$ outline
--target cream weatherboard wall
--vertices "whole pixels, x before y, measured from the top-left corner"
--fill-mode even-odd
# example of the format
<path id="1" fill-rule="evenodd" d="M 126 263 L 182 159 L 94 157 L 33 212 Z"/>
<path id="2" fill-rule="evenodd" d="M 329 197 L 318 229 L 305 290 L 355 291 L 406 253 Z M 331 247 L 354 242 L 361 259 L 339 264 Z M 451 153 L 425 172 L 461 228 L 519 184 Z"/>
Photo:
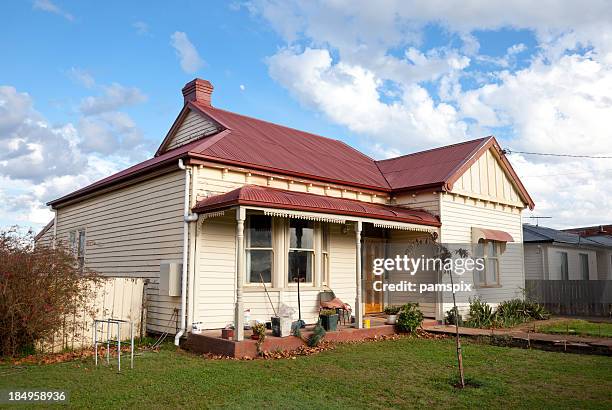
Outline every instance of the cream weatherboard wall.
<path id="1" fill-rule="evenodd" d="M 213 134 L 219 131 L 219 126 L 214 122 L 195 112 L 190 110 L 177 129 L 166 146 L 165 151 L 166 151 L 179 147 L 202 137 Z"/>
<path id="2" fill-rule="evenodd" d="M 522 297 L 525 285 L 524 254 L 522 243 L 522 210 L 525 206 L 516 188 L 500 165 L 493 150 L 488 150 L 456 181 L 451 192 L 442 193 L 440 197 L 440 214 L 442 223 L 440 241 L 452 247 L 466 248 L 472 255 L 475 251 L 472 243 L 472 228 L 476 227 L 507 231 L 513 238 L 515 242 L 508 243 L 499 259 L 500 285 L 493 287 L 478 287 L 473 273 L 464 275 L 461 279 L 468 283 L 475 283 L 474 291 L 457 294 L 457 300 L 462 310 L 466 310 L 470 298 L 477 297 L 494 305 L 502 301 L 518 297 Z M 445 294 L 441 315 L 452 307 L 452 295 Z M 449 277 L 442 277 L 443 283 L 449 283 Z"/>
<path id="3" fill-rule="evenodd" d="M 85 230 L 86 234 L 85 267 L 102 275 L 116 277 L 136 277 L 149 279 L 146 286 L 147 304 L 147 329 L 151 331 L 160 331 L 169 330 L 173 332 L 176 327 L 176 315 L 173 311 L 180 306 L 180 298 L 160 295 L 158 289 L 160 262 L 182 262 L 182 249 L 184 181 L 184 172 L 174 171 L 126 186 L 62 207 L 57 210 L 57 240 L 68 241 L 72 231 Z"/>
<path id="4" fill-rule="evenodd" d="M 221 217 L 215 217 L 198 222 L 196 247 L 197 261 L 195 268 L 194 322 L 201 322 L 204 328 L 219 328 L 234 322 L 236 237 L 235 211 L 228 211 Z M 343 233 L 339 224 L 330 224 L 329 247 L 329 283 L 323 284 L 315 271 L 315 283 L 301 287 L 302 318 L 309 323 L 317 322 L 319 306 L 319 295 L 321 291 L 330 288 L 345 302 L 354 305 L 356 294 L 356 253 L 355 234 L 353 230 Z M 254 175 L 249 172 L 208 166 L 194 167 L 195 197 L 200 198 L 225 193 L 247 184 L 252 184 L 339 197 L 363 200 L 370 202 L 385 202 L 385 195 L 366 194 L 341 188 L 288 179 L 279 175 L 273 176 Z M 274 235 L 278 252 L 274 257 L 275 269 L 273 284 L 268 290 L 275 308 L 282 302 L 298 311 L 297 289 L 294 284 L 287 284 L 283 239 L 283 218 L 274 218 Z M 250 309 L 250 318 L 266 322 L 274 313 L 262 286 L 246 284 L 244 288 L 244 309 Z"/>

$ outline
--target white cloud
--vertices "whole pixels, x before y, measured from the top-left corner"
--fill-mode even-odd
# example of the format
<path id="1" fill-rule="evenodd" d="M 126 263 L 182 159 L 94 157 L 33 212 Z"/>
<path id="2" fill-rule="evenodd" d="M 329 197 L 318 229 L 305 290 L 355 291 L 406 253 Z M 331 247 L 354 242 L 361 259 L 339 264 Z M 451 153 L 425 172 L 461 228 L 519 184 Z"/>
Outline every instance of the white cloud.
<path id="1" fill-rule="evenodd" d="M 103 87 L 103 94 L 99 96 L 90 96 L 85 98 L 81 101 L 80 108 L 81 112 L 87 115 L 93 115 L 116 110 L 119 108 L 136 104 L 143 102 L 147 100 L 147 96 L 141 92 L 138 88 L 121 86 L 123 85 L 115 83 Z"/>
<path id="2" fill-rule="evenodd" d="M 137 34 L 140 35 L 145 36 L 150 35 L 148 23 L 141 21 L 137 21 L 132 24 L 132 27 L 136 29 Z"/>
<path id="3" fill-rule="evenodd" d="M 59 7 L 50 0 L 35 0 L 33 3 L 33 8 L 36 10 L 40 10 L 56 14 L 61 16 L 70 21 L 74 21 L 74 16 L 71 14 L 65 11 Z"/>
<path id="4" fill-rule="evenodd" d="M 241 83 L 239 87 L 241 91 L 245 91 L 246 89 L 245 85 L 242 84 Z"/>
<path id="5" fill-rule="evenodd" d="M 247 5 L 252 14 L 267 20 L 286 42 L 268 61 L 270 75 L 304 105 L 322 112 L 332 121 L 360 134 L 373 154 L 382 157 L 498 132 L 502 134 L 501 144 L 518 150 L 593 155 L 612 154 L 612 30 L 612 9 L 607 1 L 595 0 L 585 7 L 583 1 L 565 1 L 561 7 L 554 1 L 468 2 L 457 8 L 455 3 L 429 0 L 379 3 L 363 1 L 255 1 Z M 511 155 L 512 160 L 536 202 L 536 210 L 554 217 L 550 223 L 556 227 L 601 223 L 612 219 L 611 167 L 608 161 Z M 518 41 L 497 58 L 481 54 L 477 33 L 502 29 L 529 30 L 537 44 L 533 49 Z M 424 49 L 424 27 L 438 25 L 461 40 L 457 43 Z"/>
<path id="6" fill-rule="evenodd" d="M 134 122 L 125 112 L 110 111 L 81 117 L 76 127 L 72 124 L 52 125 L 39 113 L 35 110 L 33 101 L 29 94 L 20 92 L 11 86 L 0 86 L 0 198 L 0 225 L 16 224 L 42 227 L 52 216 L 45 203 L 113 173 L 143 159 L 150 152 L 151 148 Z"/>
<path id="7" fill-rule="evenodd" d="M 203 67 L 205 64 L 194 45 L 190 41 L 186 33 L 177 31 L 171 35 L 171 44 L 174 48 L 179 59 L 182 70 L 189 74 L 194 73 Z"/>
<path id="8" fill-rule="evenodd" d="M 94 77 L 87 71 L 76 67 L 72 67 L 68 72 L 69 77 L 78 83 L 87 88 L 92 88 L 96 85 Z"/>

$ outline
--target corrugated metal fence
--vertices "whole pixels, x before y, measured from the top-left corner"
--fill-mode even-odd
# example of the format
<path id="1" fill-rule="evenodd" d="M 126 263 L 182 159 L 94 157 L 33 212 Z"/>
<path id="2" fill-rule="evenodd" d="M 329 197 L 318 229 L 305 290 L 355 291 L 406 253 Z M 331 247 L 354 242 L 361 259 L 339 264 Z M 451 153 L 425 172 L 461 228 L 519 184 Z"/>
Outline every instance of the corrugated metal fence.
<path id="1" fill-rule="evenodd" d="M 527 297 L 541 304 L 551 313 L 562 315 L 587 316 L 610 316 L 612 313 L 612 281 L 607 280 L 525 280 L 525 288 Z"/>
<path id="2" fill-rule="evenodd" d="M 68 349 L 76 349 L 93 346 L 93 319 L 114 318 L 134 321 L 135 336 L 139 335 L 142 328 L 142 322 L 146 320 L 144 313 L 143 299 L 144 279 L 140 278 L 110 278 L 104 280 L 96 286 L 86 304 L 78 311 L 66 317 L 62 328 L 49 340 L 39 345 L 39 350 L 46 353 L 53 353 Z M 124 335 L 129 337 L 129 325 L 121 328 L 122 339 L 125 339 Z"/>

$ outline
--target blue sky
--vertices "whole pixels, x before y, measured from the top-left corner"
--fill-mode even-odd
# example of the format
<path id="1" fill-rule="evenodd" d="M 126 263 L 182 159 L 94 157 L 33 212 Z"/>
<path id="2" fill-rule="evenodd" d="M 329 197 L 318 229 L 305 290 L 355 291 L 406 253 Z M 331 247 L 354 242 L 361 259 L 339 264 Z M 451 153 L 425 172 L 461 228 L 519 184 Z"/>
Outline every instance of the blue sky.
<path id="1" fill-rule="evenodd" d="M 380 3 L 378 8 L 367 2 L 252 1 L 227 3 L 186 1 L 167 4 L 160 2 L 94 2 L 37 0 L 0 2 L 0 15 L 6 16 L 0 29 L 0 140 L 0 196 L 0 227 L 16 224 L 40 228 L 51 216 L 43 203 L 152 155 L 182 106 L 181 87 L 196 76 L 214 83 L 213 105 L 342 140 L 375 157 L 380 158 L 493 134 L 507 147 L 525 151 L 598 155 L 611 152 L 612 78 L 609 15 L 605 2 L 596 2 L 585 12 L 579 2 L 568 1 L 561 7 L 545 13 L 526 2 L 510 6 L 501 17 L 497 2 L 477 2 L 461 8 L 416 1 Z M 536 214 L 554 216 L 551 225 L 560 226 L 608 222 L 612 217 L 610 191 L 610 166 L 601 161 L 514 155 L 510 158 L 537 202 Z"/>

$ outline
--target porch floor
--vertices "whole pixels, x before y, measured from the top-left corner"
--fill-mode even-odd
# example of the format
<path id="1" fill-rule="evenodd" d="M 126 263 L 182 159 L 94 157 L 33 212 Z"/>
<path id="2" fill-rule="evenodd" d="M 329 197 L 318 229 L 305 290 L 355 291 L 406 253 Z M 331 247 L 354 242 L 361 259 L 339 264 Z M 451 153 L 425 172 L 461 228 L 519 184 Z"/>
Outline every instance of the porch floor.
<path id="1" fill-rule="evenodd" d="M 252 332 L 245 329 L 245 340 L 238 342 L 221 338 L 221 329 L 207 330 L 197 334 L 190 333 L 184 345 L 186 349 L 196 353 L 207 353 L 239 358 L 257 357 L 256 340 L 250 339 Z M 337 331 L 326 332 L 325 341 L 342 342 L 363 340 L 381 336 L 387 336 L 396 333 L 394 326 L 385 324 L 386 316 L 380 315 L 373 315 L 364 317 L 370 321 L 370 328 L 358 329 L 349 324 L 343 325 L 339 324 Z M 272 331 L 268 330 L 262 347 L 262 351 L 293 351 L 304 345 L 303 340 L 295 336 L 279 337 L 272 336 Z M 305 326 L 302 330 L 303 337 L 307 337 L 312 333 L 315 324 Z"/>

